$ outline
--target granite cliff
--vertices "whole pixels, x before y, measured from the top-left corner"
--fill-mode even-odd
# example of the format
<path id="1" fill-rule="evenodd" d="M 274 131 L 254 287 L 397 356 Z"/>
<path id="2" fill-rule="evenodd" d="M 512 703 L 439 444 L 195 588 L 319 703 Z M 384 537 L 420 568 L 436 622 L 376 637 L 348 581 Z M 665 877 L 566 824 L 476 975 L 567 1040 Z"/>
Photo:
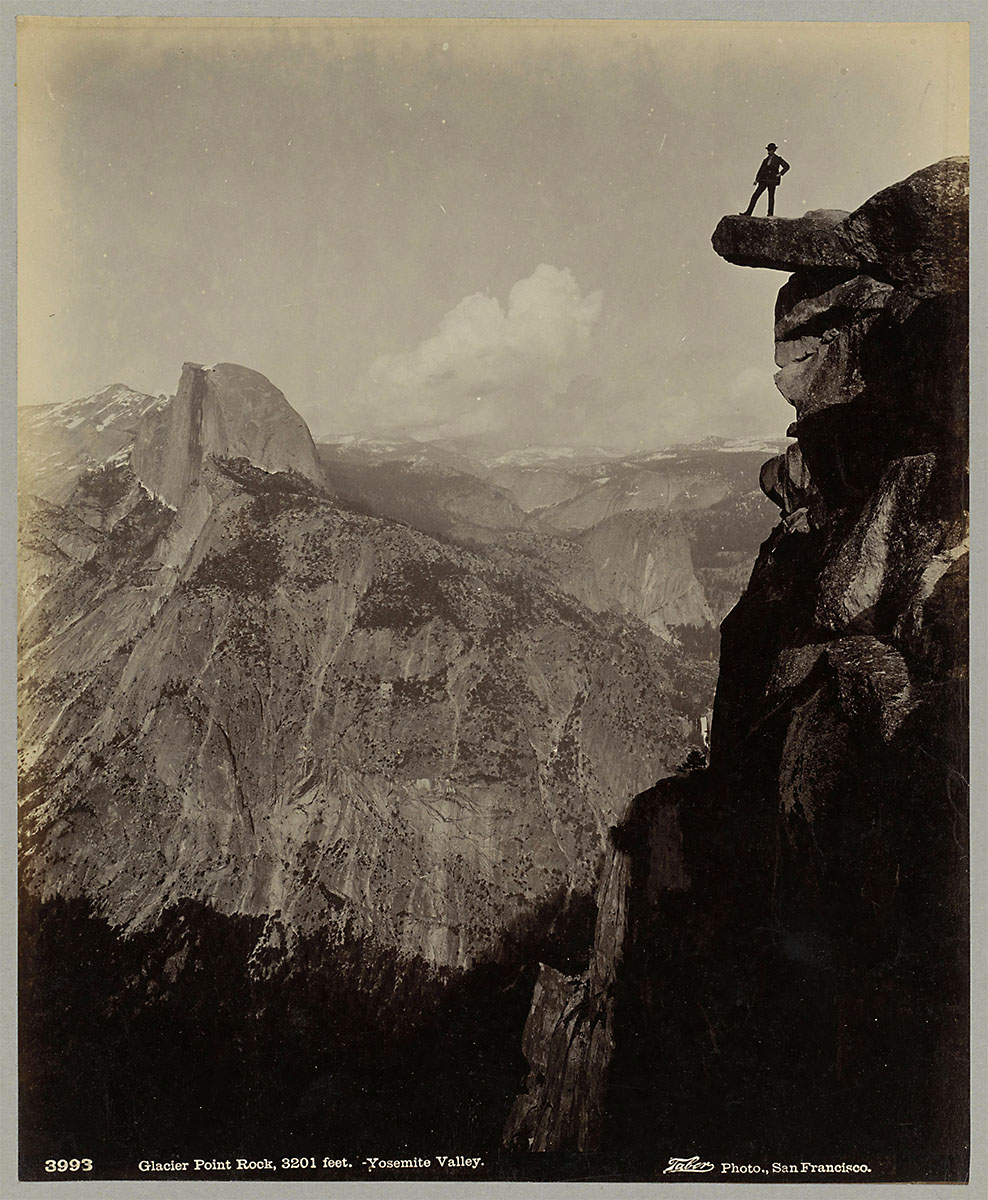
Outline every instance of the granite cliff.
<path id="1" fill-rule="evenodd" d="M 796 444 L 763 466 L 760 486 L 781 508 L 781 520 L 762 547 L 745 594 L 724 621 L 709 768 L 662 780 L 639 796 L 613 831 L 600 889 L 594 953 L 588 970 L 574 975 L 542 968 L 522 1044 L 531 1072 L 507 1125 L 505 1143 L 517 1148 L 621 1155 L 659 1172 L 672 1154 L 762 1164 L 807 1160 L 867 1163 L 869 1179 L 963 1180 L 967 1171 L 967 356 L 967 162 L 940 162 L 877 194 L 854 213 L 814 213 L 798 219 L 725 217 L 714 234 L 714 248 L 731 263 L 794 272 L 779 293 L 775 316 L 777 385 L 794 407 Z"/>
<path id="2" fill-rule="evenodd" d="M 242 458 L 269 472 L 291 472 L 317 486 L 325 486 L 322 468 L 308 428 L 281 393 L 260 373 L 226 362 L 209 367 L 185 363 L 175 397 L 139 422 L 130 459 L 135 474 L 153 494 L 175 509 L 189 502 L 189 493 L 199 485 L 204 468 L 210 457 L 233 459 Z"/>

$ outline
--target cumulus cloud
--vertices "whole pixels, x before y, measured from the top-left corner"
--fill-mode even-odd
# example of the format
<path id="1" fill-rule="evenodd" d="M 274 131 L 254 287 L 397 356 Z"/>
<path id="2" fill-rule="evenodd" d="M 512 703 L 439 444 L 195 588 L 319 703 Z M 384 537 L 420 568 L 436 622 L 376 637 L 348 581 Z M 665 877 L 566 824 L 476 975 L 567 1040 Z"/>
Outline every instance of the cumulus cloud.
<path id="1" fill-rule="evenodd" d="M 557 402 L 585 365 L 590 336 L 603 306 L 602 292 L 582 293 L 571 271 L 541 263 L 530 276 L 514 284 L 504 307 L 497 299 L 480 293 L 466 297 L 441 319 L 437 332 L 409 353 L 384 355 L 373 362 L 356 390 L 349 416 L 362 428 L 399 428 L 419 436 L 442 436 L 546 430 L 547 425 L 561 418 Z"/>

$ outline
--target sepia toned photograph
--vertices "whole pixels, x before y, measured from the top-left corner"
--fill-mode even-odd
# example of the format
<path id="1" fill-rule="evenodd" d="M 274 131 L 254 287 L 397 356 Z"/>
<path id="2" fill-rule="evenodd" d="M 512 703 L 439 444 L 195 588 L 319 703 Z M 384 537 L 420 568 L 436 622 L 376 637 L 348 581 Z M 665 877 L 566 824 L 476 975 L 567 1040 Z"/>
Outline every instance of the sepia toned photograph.
<path id="1" fill-rule="evenodd" d="M 970 1166 L 968 24 L 951 21 L 24 16 L 17 18 L 17 310 L 18 1156 L 20 1181 L 262 1184 L 547 1182 L 757 1185 L 967 1183 Z"/>

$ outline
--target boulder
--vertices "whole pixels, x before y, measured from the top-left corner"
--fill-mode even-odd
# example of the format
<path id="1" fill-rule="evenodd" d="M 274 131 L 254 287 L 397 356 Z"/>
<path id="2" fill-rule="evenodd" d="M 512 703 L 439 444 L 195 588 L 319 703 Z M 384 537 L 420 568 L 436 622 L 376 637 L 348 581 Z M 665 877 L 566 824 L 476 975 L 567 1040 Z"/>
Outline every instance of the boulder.
<path id="1" fill-rule="evenodd" d="M 764 494 L 780 507 L 784 516 L 793 514 L 807 505 L 811 483 L 810 475 L 797 442 L 788 447 L 785 453 L 767 461 L 761 469 L 759 483 Z"/>
<path id="2" fill-rule="evenodd" d="M 875 266 L 895 282 L 921 298 L 966 290 L 968 275 L 968 223 L 969 165 L 966 157 L 944 159 L 877 193 L 843 221 L 836 233 L 843 244 L 864 263 Z"/>
<path id="3" fill-rule="evenodd" d="M 937 463 L 934 454 L 902 458 L 890 467 L 877 490 L 865 505 L 858 518 L 829 561 L 824 564 L 819 577 L 816 619 L 820 626 L 837 632 L 850 628 L 869 630 L 875 627 L 879 602 L 886 598 L 901 578 L 916 574 L 940 549 L 941 529 L 922 517 L 923 502 Z"/>
<path id="4" fill-rule="evenodd" d="M 895 648 L 872 636 L 859 635 L 835 639 L 827 648 L 827 662 L 834 674 L 837 687 L 837 700 L 843 719 L 868 736 L 876 736 L 886 743 L 890 742 L 913 704 L 914 698 L 908 667 L 901 653 Z"/>
<path id="5" fill-rule="evenodd" d="M 785 733 L 778 764 L 780 809 L 788 817 L 796 815 L 812 826 L 817 816 L 838 805 L 846 790 L 845 772 L 849 753 L 849 727 L 841 712 L 835 709 L 824 688 L 793 709 Z"/>
<path id="6" fill-rule="evenodd" d="M 829 406 L 847 403 L 863 390 L 862 348 L 869 330 L 895 290 L 889 285 L 860 275 L 814 294 L 806 295 L 808 281 L 798 276 L 781 291 L 776 315 L 776 363 L 780 368 L 775 377 L 776 387 L 797 410 L 800 419 Z"/>

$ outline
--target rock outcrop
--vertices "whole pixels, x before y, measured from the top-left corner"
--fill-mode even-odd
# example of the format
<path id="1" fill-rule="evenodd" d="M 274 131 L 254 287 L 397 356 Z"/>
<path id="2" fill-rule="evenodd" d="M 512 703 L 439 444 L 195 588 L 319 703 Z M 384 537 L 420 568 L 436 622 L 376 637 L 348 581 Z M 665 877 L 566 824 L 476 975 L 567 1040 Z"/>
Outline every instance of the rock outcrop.
<path id="1" fill-rule="evenodd" d="M 967 446 L 966 162 L 947 159 L 884 191 L 846 218 L 807 219 L 784 223 L 724 218 L 713 245 L 729 261 L 796 272 L 780 293 L 776 313 L 777 384 L 796 409 L 797 445 L 762 468 L 761 487 L 783 510 L 783 519 L 762 547 L 745 595 L 724 621 L 709 769 L 664 781 L 638 798 L 617 830 L 602 887 L 593 964 L 581 977 L 544 977 L 525 1036 L 532 1072 L 505 1134 L 510 1145 L 552 1150 L 597 1150 L 647 1162 L 693 1151 L 712 1161 L 854 1161 L 868 1164 L 869 1180 L 964 1180 L 967 1169 L 967 840 L 966 450 Z"/>
<path id="2" fill-rule="evenodd" d="M 876 194 L 843 222 L 840 236 L 862 262 L 886 274 L 896 285 L 917 296 L 929 297 L 968 290 L 968 241 L 969 173 L 967 158 L 951 158 L 935 164 Z"/>
<path id="3" fill-rule="evenodd" d="M 967 158 L 953 158 L 940 161 L 881 191 L 852 213 L 818 209 L 799 218 L 724 216 L 713 234 L 713 246 L 717 253 L 735 265 L 788 271 L 851 271 L 887 281 L 913 295 L 923 297 L 966 291 L 969 176 Z"/>
<path id="4" fill-rule="evenodd" d="M 504 1144 L 513 1149 L 539 1151 L 575 1150 L 584 1153 L 600 1150 L 607 1114 L 607 1087 L 615 1051 L 615 1028 L 627 956 L 634 953 L 638 912 L 690 887 L 684 859 L 677 804 L 688 784 L 685 780 L 664 781 L 638 796 L 620 824 L 613 829 L 602 871 L 593 951 L 588 967 L 578 978 L 542 964 L 521 1044 L 530 1068 L 525 1091 L 515 1102 L 505 1127 Z"/>
<path id="5" fill-rule="evenodd" d="M 210 456 L 231 459 L 243 458 L 267 472 L 291 472 L 319 487 L 324 487 L 323 470 L 308 428 L 281 393 L 260 373 L 235 364 L 221 363 L 209 368 L 186 362 L 175 398 L 140 423 L 130 461 L 137 477 L 153 494 L 175 509 L 188 502 L 190 492 L 200 484 L 204 466 Z"/>
<path id="6" fill-rule="evenodd" d="M 730 215 L 723 217 L 713 235 L 714 250 L 736 265 L 792 271 L 808 268 L 854 269 L 859 259 L 841 236 L 841 224 L 848 214 L 838 211 L 810 212 L 801 218 L 766 217 L 758 218 L 741 215 Z"/>

